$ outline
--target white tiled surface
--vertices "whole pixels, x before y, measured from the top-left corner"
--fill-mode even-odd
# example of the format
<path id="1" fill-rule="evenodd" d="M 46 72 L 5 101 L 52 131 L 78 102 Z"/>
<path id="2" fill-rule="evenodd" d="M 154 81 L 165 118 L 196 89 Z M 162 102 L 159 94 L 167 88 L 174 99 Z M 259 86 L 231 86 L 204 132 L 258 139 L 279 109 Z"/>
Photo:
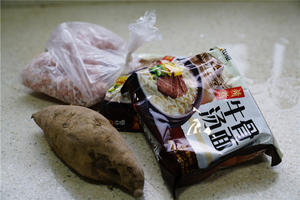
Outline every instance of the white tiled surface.
<path id="1" fill-rule="evenodd" d="M 51 199 L 61 200 L 110 199 L 134 199 L 129 195 L 117 188 L 110 189 L 106 186 L 88 183 L 78 177 L 58 159 L 50 149 L 41 131 L 30 118 L 31 114 L 48 105 L 60 103 L 45 96 L 34 93 L 22 86 L 20 79 L 20 72 L 33 57 L 43 51 L 46 40 L 56 25 L 64 21 L 85 21 L 99 24 L 110 29 L 127 39 L 127 25 L 143 14 L 145 10 L 156 9 L 158 17 L 158 25 L 164 37 L 163 41 L 147 45 L 139 52 L 164 54 L 189 55 L 204 51 L 216 45 L 226 47 L 245 77 L 253 94 L 284 154 L 283 162 L 278 166 L 271 168 L 265 156 L 250 163 L 220 171 L 201 183 L 179 190 L 179 199 L 246 199 L 300 199 L 300 105 L 299 100 L 300 92 L 300 3 L 168 3 L 107 3 L 88 5 L 83 4 L 72 6 L 2 8 L 1 23 L 2 29 L 1 54 L 1 101 L 1 168 L 1 199 L 6 200 L 16 199 L 20 200 Z M 144 169 L 146 178 L 144 199 L 171 199 L 171 195 L 161 177 L 159 168 L 151 151 L 142 134 L 138 133 L 122 133 L 122 135 L 131 146 Z"/>

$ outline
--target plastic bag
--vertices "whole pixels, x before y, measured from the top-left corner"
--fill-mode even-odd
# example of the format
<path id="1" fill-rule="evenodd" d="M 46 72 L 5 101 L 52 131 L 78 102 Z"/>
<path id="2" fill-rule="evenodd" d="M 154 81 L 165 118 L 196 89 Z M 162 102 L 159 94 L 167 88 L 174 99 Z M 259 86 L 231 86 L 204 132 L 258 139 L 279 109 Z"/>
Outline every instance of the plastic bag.
<path id="1" fill-rule="evenodd" d="M 81 22 L 66 22 L 59 25 L 52 33 L 46 45 L 46 51 L 33 60 L 24 70 L 22 73 L 23 84 L 32 89 L 46 94 L 67 103 L 84 106 L 91 106 L 103 100 L 106 92 L 121 74 L 134 70 L 137 64 L 137 58 L 134 54 L 134 51 L 146 42 L 161 38 L 158 28 L 154 27 L 156 19 L 155 13 L 153 12 L 146 12 L 144 16 L 138 19 L 136 23 L 129 26 L 130 36 L 127 46 L 124 40 L 114 33 L 98 25 Z"/>

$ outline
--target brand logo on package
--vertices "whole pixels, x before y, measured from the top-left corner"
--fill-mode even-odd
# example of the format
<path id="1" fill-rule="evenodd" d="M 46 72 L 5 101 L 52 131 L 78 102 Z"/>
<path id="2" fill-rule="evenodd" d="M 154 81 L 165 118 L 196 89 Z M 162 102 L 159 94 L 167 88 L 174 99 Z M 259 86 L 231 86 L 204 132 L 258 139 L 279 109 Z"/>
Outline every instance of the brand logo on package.
<path id="1" fill-rule="evenodd" d="M 215 91 L 214 92 L 217 100 L 225 99 L 238 98 L 245 97 L 244 92 L 242 88 L 243 87 L 233 87 L 235 88 L 223 89 L 215 89 Z"/>

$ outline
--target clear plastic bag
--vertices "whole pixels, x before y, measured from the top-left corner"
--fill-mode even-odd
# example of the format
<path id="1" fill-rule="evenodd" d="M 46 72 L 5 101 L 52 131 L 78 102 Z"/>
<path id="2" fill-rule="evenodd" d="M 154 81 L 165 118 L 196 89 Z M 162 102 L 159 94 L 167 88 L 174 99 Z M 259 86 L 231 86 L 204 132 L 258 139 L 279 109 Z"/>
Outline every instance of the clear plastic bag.
<path id="1" fill-rule="evenodd" d="M 154 11 L 146 12 L 144 16 L 138 19 L 136 23 L 129 25 L 130 37 L 127 45 L 124 40 L 114 33 L 98 25 L 81 22 L 66 22 L 59 25 L 52 33 L 46 45 L 46 51 L 35 58 L 26 67 L 22 73 L 23 84 L 28 87 L 36 91 L 41 92 L 67 103 L 89 107 L 103 100 L 106 92 L 121 74 L 134 70 L 137 65 L 138 58 L 134 55 L 134 51 L 146 42 L 162 38 L 159 32 L 155 25 L 156 17 Z"/>

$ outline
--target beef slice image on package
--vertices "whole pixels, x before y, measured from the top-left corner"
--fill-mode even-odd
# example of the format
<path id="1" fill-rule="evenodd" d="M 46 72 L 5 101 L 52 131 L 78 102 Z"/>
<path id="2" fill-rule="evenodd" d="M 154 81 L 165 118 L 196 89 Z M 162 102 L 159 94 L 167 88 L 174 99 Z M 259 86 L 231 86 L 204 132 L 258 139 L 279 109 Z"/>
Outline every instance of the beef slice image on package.
<path id="1" fill-rule="evenodd" d="M 144 175 L 143 171 L 131 150 L 114 127 L 112 127 L 108 120 L 100 114 L 88 108 L 77 106 L 50 106 L 32 115 L 35 122 L 41 127 L 50 146 L 58 156 L 70 167 L 82 176 L 92 180 L 99 181 L 102 183 L 119 185 L 126 189 L 132 194 L 137 197 L 143 195 L 144 179 Z"/>
<path id="2" fill-rule="evenodd" d="M 170 76 L 166 76 L 158 78 L 157 83 L 157 87 L 159 91 L 167 96 L 171 96 L 170 97 L 175 99 L 176 97 L 181 96 L 186 93 L 187 89 L 185 84 L 183 80 L 182 81 L 182 76 L 174 76 L 168 77 Z"/>
<path id="3" fill-rule="evenodd" d="M 190 57 L 178 57 L 166 56 L 157 66 L 152 66 L 147 69 L 139 70 L 132 74 L 125 83 L 121 91 L 130 93 L 131 101 L 139 117 L 143 123 L 144 133 L 153 150 L 162 172 L 163 177 L 172 190 L 174 195 L 177 187 L 185 186 L 199 182 L 210 175 L 219 168 L 227 167 L 250 160 L 264 153 L 272 157 L 270 165 L 274 166 L 280 163 L 282 155 L 272 134 L 249 90 L 245 85 L 239 73 L 232 63 L 231 58 L 225 49 L 219 48 L 214 48 L 209 51 Z M 186 93 L 173 91 L 183 91 L 178 81 L 173 81 L 176 76 L 181 76 L 186 88 Z M 161 81 L 166 82 L 164 86 Z"/>

